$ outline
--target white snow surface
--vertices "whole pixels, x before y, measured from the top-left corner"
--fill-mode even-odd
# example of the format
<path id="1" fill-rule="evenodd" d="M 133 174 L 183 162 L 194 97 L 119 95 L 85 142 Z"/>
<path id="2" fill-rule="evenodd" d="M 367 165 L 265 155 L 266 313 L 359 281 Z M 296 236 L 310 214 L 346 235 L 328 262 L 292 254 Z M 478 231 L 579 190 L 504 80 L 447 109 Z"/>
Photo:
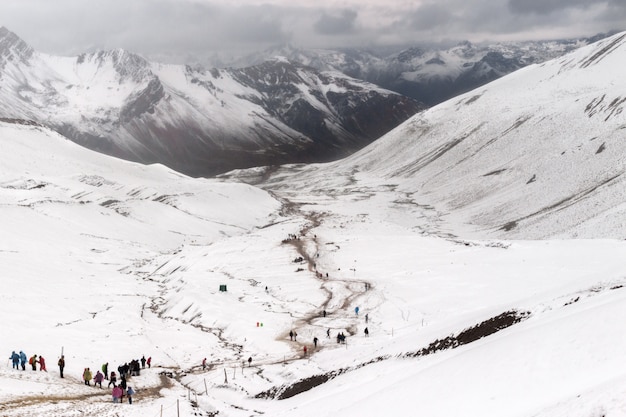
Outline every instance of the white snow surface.
<path id="1" fill-rule="evenodd" d="M 621 33 L 555 60 L 522 69 L 485 86 L 436 106 L 415 116 L 366 148 L 335 164 L 306 167 L 300 175 L 309 189 L 326 189 L 331 178 L 346 178 L 344 186 L 357 182 L 361 188 L 387 186 L 403 194 L 396 204 L 404 214 L 411 207 L 429 207 L 428 211 L 416 209 L 419 215 L 402 216 L 398 221 L 409 227 L 418 227 L 429 233 L 454 234 L 463 233 L 482 238 L 595 238 L 599 237 L 626 238 L 626 142 L 624 136 L 626 124 L 626 80 L 621 69 L 626 63 L 626 33 Z"/>
<path id="2" fill-rule="evenodd" d="M 473 186 L 471 174 L 450 184 L 435 174 L 435 163 L 424 164 L 416 176 L 385 145 L 403 138 L 407 165 L 411 155 L 418 161 L 435 148 L 435 136 L 402 136 L 430 122 L 424 132 L 440 129 L 436 120 L 446 107 L 458 110 L 459 118 L 447 123 L 452 138 L 474 129 L 466 108 L 497 99 L 496 88 L 490 86 L 418 116 L 367 149 L 342 163 L 286 168 L 278 172 L 270 193 L 252 186 L 218 180 L 188 178 L 159 165 L 142 166 L 93 153 L 44 128 L 0 122 L 0 260 L 4 284 L 0 293 L 1 349 L 8 358 L 13 350 L 46 357 L 47 372 L 0 367 L 0 416 L 175 416 L 179 415 L 260 416 L 552 416 L 626 416 L 626 332 L 625 241 L 600 234 L 624 219 L 616 205 L 616 215 L 602 217 L 596 239 L 531 239 L 533 228 L 521 222 L 524 240 L 478 236 L 476 228 L 463 222 L 463 209 L 449 216 L 429 203 Z M 133 404 L 112 404 L 110 389 L 84 385 L 80 378 L 84 368 L 98 369 L 106 361 L 110 369 L 143 355 L 152 358 L 152 366 L 128 381 L 137 392 Z M 426 354 L 420 350 L 506 312 L 514 312 L 523 320 L 487 336 Z M 287 399 L 257 398 L 258 393 L 273 392 L 305 378 L 328 374 L 329 380 Z M 560 81 L 554 63 L 497 82 L 512 97 L 514 80 L 548 84 L 542 71 L 550 71 Z M 575 54 L 558 67 L 580 83 L 579 94 L 602 95 L 604 91 L 588 91 Z M 613 125 L 585 115 L 607 147 L 618 141 L 604 129 Z M 506 105 L 516 121 L 522 111 L 534 120 L 532 105 L 517 100 Z M 564 92 L 558 111 L 580 111 L 590 102 L 570 100 Z M 62 352 L 67 359 L 66 377 L 61 380 L 55 363 Z M 569 136 L 583 125 L 567 118 L 561 127 Z M 608 102 L 620 94 L 620 78 L 602 78 L 614 88 Z M 570 222 L 568 210 L 555 210 L 551 222 Z M 493 193 L 489 204 L 516 207 L 502 196 Z M 514 124 L 492 110 L 501 132 Z M 546 180 L 541 185 L 546 196 L 562 189 Z M 622 187 L 611 186 L 604 196 L 618 201 Z M 501 160 L 480 167 L 487 172 L 507 165 Z M 550 94 L 567 91 L 573 81 L 551 89 Z M 527 99 L 547 106 L 547 98 L 533 95 Z M 413 198 L 413 183 L 424 189 L 424 195 Z M 336 343 L 338 331 L 347 334 L 347 344 Z M 585 144 L 592 132 L 589 128 L 579 136 Z M 421 142 L 421 151 L 410 148 L 410 142 Z M 507 191 L 517 200 L 520 187 Z M 529 133 L 526 141 L 534 145 L 539 141 Z M 289 330 L 297 331 L 297 340 L 290 340 Z M 526 199 L 532 203 L 537 195 L 527 192 Z M 601 55 L 613 66 L 612 55 Z"/>

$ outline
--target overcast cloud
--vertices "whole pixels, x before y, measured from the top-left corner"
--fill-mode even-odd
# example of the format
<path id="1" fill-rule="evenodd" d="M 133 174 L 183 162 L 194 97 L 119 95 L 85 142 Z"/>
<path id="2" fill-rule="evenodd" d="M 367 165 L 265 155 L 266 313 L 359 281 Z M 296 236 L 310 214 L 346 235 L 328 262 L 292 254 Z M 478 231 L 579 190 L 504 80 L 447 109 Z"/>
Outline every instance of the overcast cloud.
<path id="1" fill-rule="evenodd" d="M 202 61 L 214 56 L 233 57 L 286 43 L 299 47 L 330 48 L 352 46 L 356 47 L 464 40 L 485 41 L 548 39 L 587 36 L 611 30 L 626 30 L 626 0 L 331 0 L 238 0 L 222 1 L 200 0 L 1 0 L 0 5 L 0 25 L 7 27 L 39 51 L 59 55 L 74 55 L 96 49 L 124 48 L 153 60 L 176 62 Z"/>

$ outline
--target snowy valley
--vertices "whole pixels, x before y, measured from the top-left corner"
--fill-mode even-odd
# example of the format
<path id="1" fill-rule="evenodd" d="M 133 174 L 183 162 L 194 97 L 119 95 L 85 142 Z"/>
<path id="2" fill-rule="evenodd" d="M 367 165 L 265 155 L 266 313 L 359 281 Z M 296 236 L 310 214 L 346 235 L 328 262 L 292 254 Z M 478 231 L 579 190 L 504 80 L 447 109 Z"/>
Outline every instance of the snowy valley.
<path id="1" fill-rule="evenodd" d="M 192 179 L 159 164 L 140 165 L 89 151 L 41 125 L 13 120 L 0 122 L 0 218 L 3 235 L 0 257 L 4 275 L 0 303 L 1 347 L 8 357 L 13 350 L 46 357 L 48 372 L 0 368 L 0 416 L 96 414 L 102 416 L 415 416 L 626 416 L 626 334 L 622 318 L 626 312 L 624 181 L 626 84 L 621 70 L 626 59 L 626 34 L 621 33 L 542 65 L 533 65 L 417 115 L 361 151 L 338 162 L 233 171 L 217 179 Z M 137 392 L 133 404 L 112 404 L 110 390 L 82 384 L 82 369 L 108 362 L 111 369 L 143 355 L 151 357 L 153 365 L 128 381 Z M 62 351 L 68 363 L 62 380 L 55 364 Z M 337 343 L 336 334 L 346 334 L 346 343 Z"/>

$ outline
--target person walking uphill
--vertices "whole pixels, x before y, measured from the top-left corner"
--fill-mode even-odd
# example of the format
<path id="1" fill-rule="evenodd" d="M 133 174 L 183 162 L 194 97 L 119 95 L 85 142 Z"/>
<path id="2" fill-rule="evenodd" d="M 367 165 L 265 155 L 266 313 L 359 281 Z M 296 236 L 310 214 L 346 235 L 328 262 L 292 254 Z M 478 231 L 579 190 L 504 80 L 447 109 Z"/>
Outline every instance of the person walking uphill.
<path id="1" fill-rule="evenodd" d="M 19 370 L 19 364 L 20 358 L 18 354 L 14 351 L 13 351 L 9 359 L 11 359 L 12 360 L 13 368 Z"/>
<path id="2" fill-rule="evenodd" d="M 37 355 L 35 354 L 29 359 L 29 363 L 31 366 L 33 371 L 36 371 L 36 366 L 38 362 Z"/>
<path id="3" fill-rule="evenodd" d="M 120 403 L 123 393 L 121 387 L 117 386 L 115 386 L 112 391 L 113 404 L 114 403 Z"/>
<path id="4" fill-rule="evenodd" d="M 25 370 L 25 366 L 27 361 L 27 357 L 25 353 L 22 351 L 20 351 L 19 355 L 20 359 L 20 363 L 22 370 Z"/>
<path id="5" fill-rule="evenodd" d="M 94 387 L 97 385 L 99 385 L 101 389 L 102 387 L 102 382 L 104 379 L 104 375 L 99 371 L 97 371 L 97 372 L 93 379 L 94 379 Z"/>
<path id="6" fill-rule="evenodd" d="M 58 363 L 58 364 L 60 372 L 60 377 L 63 378 L 64 378 L 63 371 L 65 366 L 65 362 L 64 355 L 63 355 L 59 358 Z"/>
<path id="7" fill-rule="evenodd" d="M 132 404 L 132 397 L 135 393 L 135 392 L 131 386 L 128 386 L 126 393 L 128 397 L 128 400 L 129 404 Z"/>
<path id="8" fill-rule="evenodd" d="M 114 389 L 117 385 L 116 386 L 117 379 L 116 374 L 113 370 L 110 374 L 110 379 L 108 385 L 109 388 L 113 383 Z"/>
<path id="9" fill-rule="evenodd" d="M 90 386 L 90 381 L 92 378 L 92 373 L 90 370 L 90 368 L 85 368 L 84 371 L 83 376 L 84 384 Z"/>

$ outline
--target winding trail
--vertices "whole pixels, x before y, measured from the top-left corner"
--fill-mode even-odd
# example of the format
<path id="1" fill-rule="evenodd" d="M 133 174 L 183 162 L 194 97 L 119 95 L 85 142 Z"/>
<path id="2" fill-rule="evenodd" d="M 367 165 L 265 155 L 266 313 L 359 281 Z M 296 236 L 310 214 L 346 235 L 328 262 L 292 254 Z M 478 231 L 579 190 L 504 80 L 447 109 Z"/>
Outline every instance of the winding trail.
<path id="1" fill-rule="evenodd" d="M 318 268 L 316 256 L 324 249 L 320 247 L 318 236 L 313 232 L 323 223 L 326 214 L 318 212 L 303 212 L 297 204 L 281 198 L 283 214 L 304 219 L 306 224 L 300 229 L 298 236 L 283 240 L 284 245 L 291 245 L 306 264 L 307 269 L 320 283 L 320 288 L 325 294 L 325 300 L 294 322 L 295 328 L 306 326 L 321 327 L 316 321 L 323 317 L 322 311 L 327 311 L 330 321 L 333 317 L 345 319 L 350 315 L 341 313 L 366 292 L 366 286 L 373 288 L 368 281 L 336 278 L 331 276 Z M 65 395 L 33 395 L 15 398 L 0 404 L 0 413 L 3 417 L 36 415 L 44 409 L 51 414 L 68 415 L 87 408 L 90 414 L 111 413 L 111 393 L 109 389 L 96 389 L 83 391 L 77 387 L 82 381 L 68 379 L 58 384 L 71 384 L 76 392 Z M 242 360 L 243 347 L 227 339 L 223 334 L 222 328 L 204 326 L 190 321 L 166 315 L 162 307 L 169 288 L 158 278 L 165 279 L 180 268 L 165 272 L 167 266 L 183 248 L 179 248 L 170 252 L 170 258 L 160 264 L 149 273 L 134 273 L 140 279 L 159 282 L 159 292 L 154 296 L 149 304 L 142 307 L 141 316 L 147 310 L 162 320 L 175 320 L 215 336 L 225 349 L 234 353 L 237 359 Z M 207 363 L 207 370 L 198 365 L 188 369 L 170 368 L 168 374 L 160 374 L 159 383 L 151 386 L 143 386 L 138 395 L 141 402 L 162 398 L 161 390 L 173 387 L 176 383 L 194 392 L 196 391 L 184 383 L 184 377 L 188 374 L 196 374 L 209 371 L 224 364 L 220 363 Z M 292 356 L 264 362 L 257 365 L 268 365 L 279 364 L 303 359 L 302 348 L 304 342 L 288 340 L 288 329 L 276 339 L 291 345 Z M 346 329 L 349 336 L 356 334 L 357 319 Z M 263 377 L 263 367 L 253 367 L 259 376 Z M 144 259 L 142 265 L 150 261 Z"/>
<path id="2" fill-rule="evenodd" d="M 90 392 L 78 392 L 67 395 L 50 395 L 28 396 L 20 397 L 7 401 L 3 401 L 0 405 L 0 414 L 4 417 L 28 415 L 41 415 L 43 405 L 54 406 L 55 410 L 50 412 L 55 414 L 61 411 L 61 408 L 68 412 L 82 410 L 88 405 L 91 413 L 94 408 L 98 411 L 110 411 L 112 404 L 111 390 L 106 388 L 99 388 L 94 387 L 84 389 Z M 160 375 L 159 384 L 150 386 L 142 387 L 138 394 L 138 396 L 142 402 L 153 399 L 163 398 L 160 393 L 162 389 L 169 388 L 173 386 L 171 379 L 164 375 Z M 74 378 L 67 378 L 64 380 L 59 380 L 59 384 L 67 384 L 73 387 L 80 386 L 81 382 Z"/>

